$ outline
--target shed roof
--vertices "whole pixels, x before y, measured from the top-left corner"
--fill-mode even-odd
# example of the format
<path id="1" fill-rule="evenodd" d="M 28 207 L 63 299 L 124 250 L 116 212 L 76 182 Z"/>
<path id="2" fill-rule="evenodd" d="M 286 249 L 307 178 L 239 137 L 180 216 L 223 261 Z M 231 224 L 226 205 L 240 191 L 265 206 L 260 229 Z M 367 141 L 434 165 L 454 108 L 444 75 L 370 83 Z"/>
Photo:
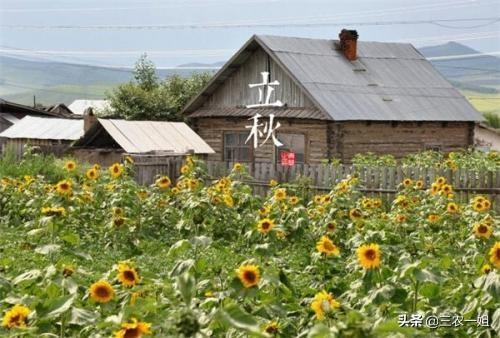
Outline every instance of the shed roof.
<path id="1" fill-rule="evenodd" d="M 104 110 L 110 108 L 110 106 L 109 101 L 105 100 L 95 100 L 77 99 L 72 102 L 68 107 L 74 114 L 83 115 L 85 110 L 90 107 L 94 109 L 96 111 Z"/>
<path id="2" fill-rule="evenodd" d="M 190 114 L 200 108 L 208 97 L 240 66 L 248 59 L 257 48 L 261 48 L 269 54 L 301 88 L 327 119 L 339 121 L 356 120 L 401 121 L 482 121 L 482 116 L 472 106 L 411 44 L 358 41 L 358 58 L 354 61 L 347 60 L 337 46 L 339 40 L 316 39 L 260 35 L 255 35 L 234 55 L 214 77 L 198 96 L 191 100 L 183 111 Z"/>
<path id="3" fill-rule="evenodd" d="M 94 125 L 89 132 L 85 134 L 84 138 L 77 142 L 75 146 L 91 145 L 90 137 L 101 127 L 117 142 L 122 149 L 129 153 L 168 152 L 179 154 L 184 154 L 193 151 L 198 154 L 211 154 L 215 151 L 199 136 L 183 122 L 147 121 L 134 121 L 110 119 L 98 119 L 98 124 Z"/>
<path id="4" fill-rule="evenodd" d="M 78 140 L 83 134 L 83 120 L 38 117 L 30 116 L 28 115 L 1 133 L 0 132 L 0 137 L 15 139 L 21 138 L 24 139 L 39 139 L 62 140 Z"/>
<path id="5" fill-rule="evenodd" d="M 20 121 L 17 117 L 9 113 L 0 113 L 0 117 L 1 117 L 12 124 L 14 124 Z"/>

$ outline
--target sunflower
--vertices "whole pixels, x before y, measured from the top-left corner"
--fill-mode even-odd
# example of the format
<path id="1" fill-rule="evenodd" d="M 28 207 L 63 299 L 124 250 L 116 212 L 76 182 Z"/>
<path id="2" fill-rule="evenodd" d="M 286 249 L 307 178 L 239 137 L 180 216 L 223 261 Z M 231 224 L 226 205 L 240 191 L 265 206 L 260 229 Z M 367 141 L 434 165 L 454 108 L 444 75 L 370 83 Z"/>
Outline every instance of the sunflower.
<path id="1" fill-rule="evenodd" d="M 116 227 L 120 227 L 125 224 L 125 219 L 123 217 L 117 216 L 118 217 L 113 217 L 113 225 Z"/>
<path id="2" fill-rule="evenodd" d="M 151 329 L 151 323 L 141 322 L 134 318 L 133 317 L 131 322 L 126 322 L 121 324 L 121 329 L 115 333 L 114 338 L 141 338 L 145 334 L 150 334 L 151 332 L 150 327 Z"/>
<path id="3" fill-rule="evenodd" d="M 59 194 L 64 195 L 68 195 L 71 193 L 72 189 L 72 185 L 70 181 L 66 180 L 61 180 L 63 181 L 59 181 L 56 185 L 56 190 Z"/>
<path id="4" fill-rule="evenodd" d="M 451 214 L 454 214 L 459 212 L 459 207 L 456 203 L 452 202 L 449 202 L 447 206 L 447 212 Z"/>
<path id="5" fill-rule="evenodd" d="M 156 180 L 156 184 L 159 188 L 164 189 L 170 187 L 171 183 L 171 182 L 170 178 L 166 176 L 162 176 Z"/>
<path id="6" fill-rule="evenodd" d="M 98 176 L 98 171 L 94 168 L 90 168 L 92 169 L 87 170 L 86 175 L 87 178 L 91 180 L 95 180 Z"/>
<path id="7" fill-rule="evenodd" d="M 64 168 L 65 169 L 69 172 L 71 172 L 75 170 L 76 168 L 76 163 L 74 161 L 70 160 L 65 163 Z"/>
<path id="8" fill-rule="evenodd" d="M 93 167 L 95 170 L 99 171 L 101 168 L 102 167 L 98 164 L 94 164 Z"/>
<path id="9" fill-rule="evenodd" d="M 291 196 L 289 199 L 289 201 L 291 205 L 295 205 L 299 203 L 299 198 L 296 196 Z"/>
<path id="10" fill-rule="evenodd" d="M 340 308 L 340 303 L 334 299 L 332 295 L 323 290 L 315 295 L 313 300 L 311 303 L 311 308 L 315 313 L 317 319 L 322 321 L 325 317 L 325 314 L 330 312 L 334 309 Z"/>
<path id="11" fill-rule="evenodd" d="M 199 181 L 196 179 L 190 179 L 189 178 L 188 183 L 189 188 L 193 190 L 197 188 L 199 184 Z"/>
<path id="12" fill-rule="evenodd" d="M 493 231 L 492 227 L 488 225 L 485 223 L 477 223 L 475 224 L 474 225 L 473 230 L 476 236 L 481 238 L 488 239 L 491 235 Z"/>
<path id="13" fill-rule="evenodd" d="M 267 205 L 265 205 L 260 208 L 259 209 L 259 215 L 263 217 L 268 215 L 271 210 L 271 207 Z"/>
<path id="14" fill-rule="evenodd" d="M 424 182 L 421 180 L 419 180 L 415 182 L 415 188 L 419 190 L 422 189 L 423 189 L 424 185 Z"/>
<path id="15" fill-rule="evenodd" d="M 3 318 L 2 322 L 2 326 L 9 329 L 15 327 L 25 327 L 26 325 L 27 318 L 31 311 L 28 307 L 23 305 L 17 304 L 10 309 L 6 312 Z"/>
<path id="16" fill-rule="evenodd" d="M 496 268 L 500 268 L 500 241 L 497 241 L 494 245 L 490 250 L 489 252 L 490 258 L 490 263 L 492 263 Z"/>
<path id="17" fill-rule="evenodd" d="M 336 226 L 336 222 L 335 221 L 331 221 L 327 223 L 326 228 L 328 232 L 333 232 L 335 230 Z"/>
<path id="18" fill-rule="evenodd" d="M 401 223 L 405 222 L 407 218 L 406 215 L 401 214 L 397 214 L 395 218 L 396 222 Z"/>
<path id="19" fill-rule="evenodd" d="M 323 195 L 321 199 L 322 203 L 325 203 L 326 204 L 330 202 L 331 200 L 331 196 L 327 194 Z"/>
<path id="20" fill-rule="evenodd" d="M 441 177 L 436 178 L 435 183 L 436 183 L 440 186 L 446 183 L 446 179 L 445 178 L 441 176 Z"/>
<path id="21" fill-rule="evenodd" d="M 112 209 L 112 213 L 114 217 L 120 217 L 124 215 L 123 209 L 119 207 L 113 207 Z"/>
<path id="22" fill-rule="evenodd" d="M 430 191 L 431 194 L 434 195 L 438 193 L 440 189 L 440 185 L 436 183 L 432 183 Z"/>
<path id="23" fill-rule="evenodd" d="M 478 200 L 474 201 L 472 206 L 475 211 L 480 212 L 484 210 L 485 208 L 485 206 L 483 202 Z"/>
<path id="24" fill-rule="evenodd" d="M 269 186 L 272 187 L 274 187 L 278 185 L 279 184 L 276 180 L 272 179 L 269 181 Z"/>
<path id="25" fill-rule="evenodd" d="M 243 167 L 244 166 L 240 163 L 235 163 L 233 167 L 233 170 L 238 172 L 242 171 Z"/>
<path id="26" fill-rule="evenodd" d="M 91 285 L 90 290 L 90 297 L 95 301 L 101 303 L 106 303 L 113 299 L 114 295 L 114 291 L 113 287 L 106 281 L 102 280 Z"/>
<path id="27" fill-rule="evenodd" d="M 354 221 L 359 219 L 363 217 L 362 211 L 360 209 L 354 208 L 356 209 L 352 209 L 349 211 L 349 215 L 350 219 Z"/>
<path id="28" fill-rule="evenodd" d="M 124 170 L 122 165 L 118 163 L 114 163 L 110 168 L 109 166 L 109 171 L 112 177 L 114 178 L 118 178 L 123 174 L 123 170 Z"/>
<path id="29" fill-rule="evenodd" d="M 410 187 L 413 183 L 413 181 L 409 178 L 407 178 L 402 181 L 404 182 L 402 182 L 404 187 Z"/>
<path id="30" fill-rule="evenodd" d="M 282 188 L 278 189 L 277 189 L 274 194 L 274 198 L 279 201 L 284 200 L 287 196 L 286 189 Z"/>
<path id="31" fill-rule="evenodd" d="M 366 269 L 378 268 L 380 265 L 381 254 L 380 249 L 378 244 L 372 244 L 365 244 L 361 246 L 357 249 L 357 254 L 359 262 L 362 267 Z"/>
<path id="32" fill-rule="evenodd" d="M 117 277 L 120 282 L 125 286 L 133 286 L 140 282 L 139 281 L 139 276 L 136 270 L 125 263 L 120 263 L 118 266 L 118 275 Z"/>
<path id="33" fill-rule="evenodd" d="M 452 186 L 448 184 L 445 184 L 441 186 L 440 191 L 447 195 L 452 193 L 453 191 L 453 190 Z"/>
<path id="34" fill-rule="evenodd" d="M 130 164 L 134 164 L 135 161 L 134 160 L 131 156 L 127 156 L 124 158 L 125 162 L 125 163 Z"/>
<path id="35" fill-rule="evenodd" d="M 322 201 L 322 196 L 320 195 L 315 195 L 313 199 L 314 203 L 316 204 L 320 204 Z"/>
<path id="36" fill-rule="evenodd" d="M 183 165 L 181 168 L 181 174 L 185 175 L 189 173 L 191 171 L 191 167 L 187 165 Z"/>
<path id="37" fill-rule="evenodd" d="M 147 191 L 143 190 L 142 190 L 138 192 L 137 191 L 137 196 L 138 196 L 140 200 L 145 200 L 148 196 L 149 195 Z"/>
<path id="38" fill-rule="evenodd" d="M 427 219 L 431 223 L 435 223 L 439 221 L 440 220 L 440 216 L 435 214 L 430 214 Z"/>
<path id="39" fill-rule="evenodd" d="M 239 267 L 240 268 L 236 271 L 238 277 L 242 284 L 245 288 L 250 288 L 254 286 L 259 285 L 258 284 L 260 280 L 260 276 L 259 267 L 255 265 L 243 265 Z"/>
<path id="40" fill-rule="evenodd" d="M 280 328 L 278 322 L 276 321 L 270 321 L 265 325 L 263 329 L 264 331 L 265 332 L 271 335 L 276 335 L 279 331 Z"/>
<path id="41" fill-rule="evenodd" d="M 223 197 L 224 202 L 228 207 L 232 208 L 234 205 L 234 201 L 233 197 L 229 194 L 224 194 Z"/>
<path id="42" fill-rule="evenodd" d="M 41 213 L 46 216 L 64 216 L 66 215 L 66 211 L 64 207 L 44 207 L 41 209 Z"/>
<path id="43" fill-rule="evenodd" d="M 318 252 L 323 253 L 327 256 L 337 256 L 341 253 L 338 247 L 334 245 L 332 241 L 326 236 L 322 236 L 320 240 L 316 243 L 316 248 Z"/>
<path id="44" fill-rule="evenodd" d="M 64 277 L 69 277 L 73 275 L 75 271 L 75 270 L 74 266 L 70 265 L 65 265 L 64 264 L 62 273 Z"/>
<path id="45" fill-rule="evenodd" d="M 260 220 L 257 225 L 257 227 L 258 231 L 264 234 L 266 234 L 271 231 L 274 227 L 275 225 L 274 221 L 268 218 L 267 218 Z"/>
<path id="46" fill-rule="evenodd" d="M 483 274 L 487 274 L 491 272 L 492 270 L 491 266 L 488 264 L 486 264 L 482 266 L 481 271 Z"/>

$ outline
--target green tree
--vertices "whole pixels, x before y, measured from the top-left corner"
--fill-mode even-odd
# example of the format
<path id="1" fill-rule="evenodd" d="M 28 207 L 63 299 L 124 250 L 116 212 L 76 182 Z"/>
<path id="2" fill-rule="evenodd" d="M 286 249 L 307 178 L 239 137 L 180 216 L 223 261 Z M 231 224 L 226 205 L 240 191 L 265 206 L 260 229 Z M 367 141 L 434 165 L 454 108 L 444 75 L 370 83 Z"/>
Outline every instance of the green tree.
<path id="1" fill-rule="evenodd" d="M 134 78 L 132 81 L 120 85 L 107 95 L 110 102 L 110 109 L 103 114 L 108 117 L 121 118 L 131 120 L 156 120 L 179 121 L 185 120 L 180 111 L 185 104 L 204 87 L 213 74 L 207 73 L 195 74 L 187 78 L 176 75 L 169 77 L 162 81 L 158 79 L 154 64 L 144 55 L 137 61 L 133 74 Z"/>

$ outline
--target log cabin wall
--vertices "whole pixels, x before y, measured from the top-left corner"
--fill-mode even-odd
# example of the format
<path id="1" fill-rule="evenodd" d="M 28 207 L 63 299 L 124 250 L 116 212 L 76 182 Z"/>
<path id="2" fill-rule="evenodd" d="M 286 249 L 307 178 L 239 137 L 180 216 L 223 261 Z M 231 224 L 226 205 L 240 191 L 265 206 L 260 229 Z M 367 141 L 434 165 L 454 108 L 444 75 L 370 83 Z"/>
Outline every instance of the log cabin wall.
<path id="1" fill-rule="evenodd" d="M 257 49 L 242 66 L 232 73 L 206 101 L 203 107 L 235 107 L 258 103 L 259 95 L 258 89 L 254 88 L 249 88 L 249 84 L 262 82 L 261 72 L 268 71 L 270 74 L 270 81 L 278 80 L 281 85 L 273 87 L 275 88 L 271 101 L 279 100 L 291 107 L 313 107 L 314 105 L 310 100 L 287 74 L 261 49 Z"/>
<path id="2" fill-rule="evenodd" d="M 329 142 L 331 146 L 331 155 L 348 163 L 356 153 L 372 152 L 378 154 L 392 154 L 398 159 L 408 154 L 428 149 L 438 149 L 445 152 L 466 148 L 472 145 L 474 124 L 469 122 L 337 122 L 330 122 Z"/>
<path id="3" fill-rule="evenodd" d="M 318 163 L 322 160 L 328 158 L 328 139 L 327 135 L 328 123 L 324 121 L 315 120 L 293 119 L 279 119 L 281 126 L 276 133 L 303 134 L 305 137 L 305 153 L 306 163 Z M 224 160 L 223 148 L 224 146 L 224 133 L 229 132 L 248 132 L 245 126 L 252 124 L 245 118 L 199 118 L 194 121 L 194 129 L 214 150 L 217 154 L 208 155 L 207 160 L 214 160 L 219 161 Z M 276 155 L 274 146 L 270 138 L 265 145 L 253 150 L 253 158 L 254 162 L 269 162 L 274 160 Z"/>

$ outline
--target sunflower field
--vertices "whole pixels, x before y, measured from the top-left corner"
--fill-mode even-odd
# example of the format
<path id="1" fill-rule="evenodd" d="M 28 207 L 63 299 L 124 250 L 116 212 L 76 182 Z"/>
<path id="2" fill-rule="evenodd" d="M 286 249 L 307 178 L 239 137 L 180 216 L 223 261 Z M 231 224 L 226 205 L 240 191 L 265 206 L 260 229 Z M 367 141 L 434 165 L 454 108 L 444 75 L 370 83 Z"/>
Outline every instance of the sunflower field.
<path id="1" fill-rule="evenodd" d="M 476 195 L 466 203 L 456 201 L 453 188 L 441 176 L 428 187 L 421 181 L 403 180 L 395 198 L 390 201 L 361 194 L 357 177 L 350 177 L 333 186 L 330 192 L 316 195 L 292 185 L 271 181 L 267 197 L 256 196 L 244 182 L 247 177 L 245 165 L 236 164 L 229 175 L 215 180 L 208 179 L 203 162 L 187 156 L 180 178 L 175 182 L 165 175 L 148 187 L 137 185 L 133 179 L 133 161 L 129 159 L 106 168 L 85 165 L 68 160 L 61 164 L 63 175 L 55 180 L 36 174 L 0 177 L 0 337 L 113 337 L 117 338 L 172 337 L 496 337 L 500 334 L 500 240 L 497 217 L 487 196 Z"/>

